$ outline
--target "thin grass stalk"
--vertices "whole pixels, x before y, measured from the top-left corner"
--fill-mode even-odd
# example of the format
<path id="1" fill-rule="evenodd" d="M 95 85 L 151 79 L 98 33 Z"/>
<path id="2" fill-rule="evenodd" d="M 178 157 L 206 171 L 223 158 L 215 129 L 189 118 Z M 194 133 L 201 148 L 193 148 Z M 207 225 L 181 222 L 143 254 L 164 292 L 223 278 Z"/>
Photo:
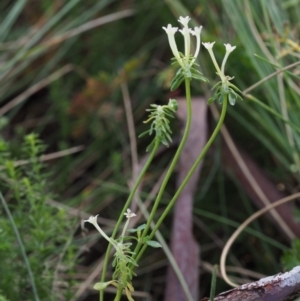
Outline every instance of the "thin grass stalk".
<path id="1" fill-rule="evenodd" d="M 14 23 L 15 22 L 22 11 L 24 7 L 27 2 L 27 0 L 18 0 L 10 10 L 6 17 L 5 18 L 1 23 L 0 30 L 0 42 L 3 42 L 9 33 L 10 30 Z"/>
<path id="2" fill-rule="evenodd" d="M 1 80 L 10 73 L 11 69 L 28 54 L 28 50 L 34 46 L 52 27 L 56 25 L 56 23 L 62 19 L 77 3 L 81 1 L 82 0 L 74 0 L 70 1 L 64 6 L 41 28 L 16 54 L 16 55 L 3 66 L 3 71 L 1 75 L 0 73 L 0 80 Z"/>

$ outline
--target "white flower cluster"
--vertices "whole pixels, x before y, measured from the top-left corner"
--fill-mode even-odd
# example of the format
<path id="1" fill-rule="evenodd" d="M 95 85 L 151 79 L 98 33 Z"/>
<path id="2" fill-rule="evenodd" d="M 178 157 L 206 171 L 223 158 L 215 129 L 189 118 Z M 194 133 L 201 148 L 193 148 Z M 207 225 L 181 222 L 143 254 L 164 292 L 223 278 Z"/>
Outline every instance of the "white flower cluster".
<path id="1" fill-rule="evenodd" d="M 98 215 L 94 216 L 90 216 L 88 220 L 84 220 L 84 222 L 88 222 L 94 225 L 95 227 L 102 236 L 115 247 L 116 250 L 118 250 L 118 246 L 112 238 L 108 237 L 98 224 L 97 220 L 98 216 Z M 136 216 L 136 214 L 134 213 L 128 208 L 126 212 L 123 214 L 126 216 L 127 220 L 122 233 L 122 236 L 124 236 L 126 230 L 130 219 L 131 218 Z"/>
<path id="2" fill-rule="evenodd" d="M 174 35 L 178 31 L 178 27 L 173 27 L 169 23 L 168 26 L 163 28 L 166 32 L 168 36 L 169 43 L 173 54 L 180 66 L 185 70 L 193 65 L 199 53 L 200 49 L 200 37 L 202 26 L 194 27 L 194 30 L 188 27 L 188 23 L 191 19 L 187 16 L 188 17 L 179 17 L 179 22 L 184 26 L 180 31 L 184 37 L 185 52 L 183 58 L 180 54 L 178 50 Z M 214 65 L 217 71 L 217 73 L 220 77 L 223 83 L 226 81 L 225 70 L 225 64 L 229 55 L 236 47 L 229 44 L 224 44 L 226 48 L 226 53 L 223 60 L 222 64 L 220 68 L 216 60 L 212 49 L 215 42 L 205 42 L 207 43 L 202 43 L 207 50 L 208 50 Z M 190 38 L 190 34 L 196 37 L 196 49 L 194 55 L 192 59 L 190 59 L 190 45 L 191 41 Z"/>
<path id="3" fill-rule="evenodd" d="M 229 44 L 224 44 L 226 49 L 226 53 L 223 60 L 221 67 L 221 70 L 216 60 L 212 49 L 215 42 L 209 42 L 205 43 L 202 43 L 204 46 L 208 51 L 210 55 L 214 65 L 217 71 L 217 73 L 220 77 L 223 83 L 224 82 L 226 81 L 225 70 L 225 64 L 229 55 L 236 47 L 237 46 L 232 46 Z"/>
<path id="4" fill-rule="evenodd" d="M 202 26 L 196 27 L 194 27 L 194 30 L 188 27 L 188 23 L 191 19 L 187 16 L 188 17 L 180 17 L 178 21 L 183 25 L 183 27 L 180 31 L 184 37 L 184 42 L 185 48 L 184 57 L 181 57 L 178 51 L 177 45 L 174 36 L 178 29 L 177 27 L 172 27 L 172 24 L 168 24 L 167 28 L 165 27 L 162 28 L 167 32 L 169 43 L 174 56 L 182 68 L 186 69 L 187 64 L 190 68 L 193 65 L 199 53 L 200 49 L 200 37 Z M 196 49 L 193 57 L 191 61 L 190 60 L 190 34 L 197 37 L 196 38 Z"/>

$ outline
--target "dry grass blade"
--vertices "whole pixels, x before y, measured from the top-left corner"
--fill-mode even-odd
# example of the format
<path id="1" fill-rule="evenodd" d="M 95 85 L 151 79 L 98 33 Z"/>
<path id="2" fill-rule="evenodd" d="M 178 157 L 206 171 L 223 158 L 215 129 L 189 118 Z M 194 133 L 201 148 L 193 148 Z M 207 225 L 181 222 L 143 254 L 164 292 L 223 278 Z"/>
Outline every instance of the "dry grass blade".
<path id="1" fill-rule="evenodd" d="M 228 131 L 225 126 L 222 126 L 221 132 L 230 150 L 234 155 L 240 168 L 255 192 L 259 198 L 265 206 L 269 205 L 271 203 L 270 201 L 251 173 L 249 169 L 243 160 L 234 143 Z M 270 210 L 270 214 L 273 216 L 277 223 L 282 229 L 290 240 L 295 239 L 296 235 L 278 213 L 274 210 Z M 213 114 L 214 118 L 218 119 L 219 114 L 215 106 L 211 104 L 211 110 Z"/>
<path id="2" fill-rule="evenodd" d="M 29 97 L 34 94 L 38 91 L 44 88 L 61 77 L 73 70 L 75 68 L 71 65 L 70 64 L 66 65 L 60 69 L 54 72 L 46 78 L 35 84 L 5 105 L 0 109 L 0 116 L 2 116 L 15 107 L 21 103 Z"/>
<path id="3" fill-rule="evenodd" d="M 297 193 L 279 200 L 277 202 L 270 204 L 264 208 L 256 212 L 243 222 L 240 226 L 233 234 L 229 239 L 223 249 L 221 257 L 221 261 L 220 265 L 221 273 L 225 281 L 230 285 L 234 287 L 237 287 L 238 285 L 232 282 L 228 277 L 226 271 L 226 258 L 231 246 L 242 231 L 253 221 L 257 218 L 276 207 L 284 204 L 288 202 L 293 201 L 298 198 L 300 197 L 300 193 Z"/>
<path id="4" fill-rule="evenodd" d="M 43 43 L 42 46 L 47 48 L 58 44 L 70 38 L 92 29 L 108 23 L 113 22 L 122 18 L 129 17 L 133 15 L 134 14 L 134 10 L 128 9 L 126 10 L 115 13 L 110 14 L 104 17 L 101 17 L 94 20 L 88 22 L 78 27 L 60 35 L 51 38 Z"/>
<path id="5" fill-rule="evenodd" d="M 84 148 L 84 146 L 75 146 L 77 147 L 72 147 L 72 148 L 60 151 L 45 155 L 42 155 L 39 160 L 41 161 L 39 162 L 44 162 L 52 160 L 66 156 L 82 151 Z M 15 167 L 25 165 L 30 163 L 30 161 L 28 160 L 18 160 L 20 161 L 15 161 L 14 164 Z M 3 166 L 0 166 L 0 170 L 4 168 Z"/>

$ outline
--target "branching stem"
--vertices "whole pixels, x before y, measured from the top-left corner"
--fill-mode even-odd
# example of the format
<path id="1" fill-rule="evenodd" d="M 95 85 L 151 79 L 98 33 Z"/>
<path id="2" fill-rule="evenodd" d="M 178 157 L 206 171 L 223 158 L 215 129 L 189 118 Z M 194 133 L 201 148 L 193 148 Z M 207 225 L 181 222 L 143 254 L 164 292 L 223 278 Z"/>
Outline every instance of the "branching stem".
<path id="1" fill-rule="evenodd" d="M 190 170 L 175 194 L 162 214 L 149 236 L 149 239 L 152 239 L 155 234 L 157 230 L 161 225 L 167 214 L 168 214 L 175 203 L 180 194 L 181 193 L 191 177 L 197 167 L 207 152 L 217 135 L 220 130 L 225 118 L 227 107 L 228 102 L 227 95 L 224 95 L 224 98 L 220 118 L 214 131 L 200 154 Z M 145 243 L 142 248 L 139 252 L 135 259 L 137 263 L 138 262 L 145 250 L 147 246 Z"/>
<path id="2" fill-rule="evenodd" d="M 190 79 L 185 79 L 186 98 L 187 104 L 187 121 L 183 137 L 178 148 L 169 168 L 161 186 L 155 201 L 145 228 L 142 234 L 141 238 L 134 251 L 135 255 L 136 256 L 141 248 L 143 243 L 143 239 L 145 238 L 147 234 L 156 212 L 164 192 L 167 184 L 178 161 L 181 153 L 186 142 L 190 130 L 192 115 L 191 99 L 190 84 Z"/>
<path id="3" fill-rule="evenodd" d="M 129 207 L 132 200 L 138 187 L 142 180 L 142 179 L 146 172 L 156 153 L 159 145 L 159 141 L 160 140 L 156 139 L 155 144 L 151 152 L 147 161 L 138 177 L 130 194 L 123 208 L 115 227 L 111 237 L 115 239 L 117 233 L 120 227 L 125 212 Z M 113 245 L 109 244 L 106 253 L 104 261 L 101 279 L 101 282 L 105 282 L 105 278 L 106 274 L 110 251 L 112 246 Z M 104 301 L 104 292 L 102 289 L 100 292 L 100 301 Z"/>

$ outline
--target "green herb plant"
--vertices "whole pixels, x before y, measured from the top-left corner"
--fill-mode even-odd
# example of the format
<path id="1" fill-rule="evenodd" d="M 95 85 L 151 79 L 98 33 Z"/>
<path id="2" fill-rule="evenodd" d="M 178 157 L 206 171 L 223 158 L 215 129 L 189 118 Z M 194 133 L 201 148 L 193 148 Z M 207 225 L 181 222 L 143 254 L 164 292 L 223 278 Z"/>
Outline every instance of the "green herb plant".
<path id="1" fill-rule="evenodd" d="M 152 231 L 150 231 L 150 226 L 153 221 L 167 184 L 173 172 L 189 134 L 192 114 L 191 101 L 191 92 L 190 85 L 192 80 L 209 82 L 198 69 L 198 65 L 196 62 L 200 49 L 200 37 L 202 26 L 192 29 L 188 27 L 189 17 L 186 17 L 179 17 L 179 21 L 183 27 L 180 31 L 184 38 L 184 53 L 179 52 L 177 46 L 175 39 L 175 33 L 179 30 L 170 24 L 162 29 L 166 31 L 171 49 L 174 56 L 172 60 L 179 68 L 171 83 L 171 91 L 175 90 L 184 82 L 185 86 L 187 109 L 187 121 L 185 127 L 184 134 L 160 188 L 151 210 L 147 223 L 129 231 L 137 236 L 125 236 L 130 218 L 136 216 L 129 208 L 136 191 L 160 144 L 168 145 L 172 141 L 171 137 L 170 118 L 172 118 L 178 107 L 178 105 L 175 99 L 170 99 L 168 105 L 151 105 L 150 114 L 148 119 L 145 123 L 151 123 L 150 129 L 141 135 L 154 134 L 154 138 L 146 150 L 151 152 L 147 161 L 136 181 L 119 217 L 111 237 L 107 236 L 97 223 L 97 216 L 89 218 L 86 222 L 92 223 L 103 237 L 109 242 L 103 266 L 101 281 L 95 284 L 94 288 L 100 291 L 100 300 L 104 301 L 104 289 L 109 285 L 113 285 L 118 289 L 114 300 L 119 301 L 124 291 L 128 300 L 133 301 L 132 294 L 134 289 L 132 283 L 132 277 L 135 275 L 134 270 L 147 247 L 160 247 L 159 243 L 152 240 L 156 232 L 175 203 L 178 197 L 215 139 L 220 129 L 225 117 L 228 101 L 233 106 L 237 100 L 242 98 L 239 96 L 240 90 L 230 82 L 233 78 L 225 75 L 225 65 L 229 55 L 236 47 L 229 44 L 225 44 L 226 52 L 220 69 L 212 50 L 214 43 L 202 43 L 209 53 L 215 67 L 217 75 L 219 76 L 221 81 L 214 86 L 216 90 L 212 97 L 208 100 L 208 105 L 217 99 L 222 106 L 222 109 L 219 120 L 211 136 L 182 183 L 174 195 L 156 223 Z M 113 265 L 115 271 L 111 280 L 107 281 L 106 278 L 107 266 L 112 246 L 115 249 Z M 116 239 L 124 215 L 128 218 L 119 238 Z M 191 56 L 191 35 L 196 37 L 195 53 Z M 136 241 L 135 245 L 128 241 Z"/>
<path id="2" fill-rule="evenodd" d="M 70 287 L 62 288 L 58 285 L 60 281 L 61 268 L 64 267 L 64 274 L 71 272 L 76 250 L 70 243 L 72 236 L 69 231 L 74 226 L 71 220 L 67 222 L 66 211 L 50 207 L 46 201 L 51 197 L 50 190 L 49 175 L 44 172 L 44 166 L 40 161 L 40 157 L 46 146 L 33 133 L 25 136 L 23 142 L 16 145 L 7 142 L 0 137 L 0 171 L 1 183 L 0 200 L 1 206 L 0 229 L 0 272 L 1 276 L 0 287 L 0 300 L 16 301 L 21 300 L 27 301 L 32 300 L 59 300 L 62 295 L 67 301 L 72 296 Z"/>

